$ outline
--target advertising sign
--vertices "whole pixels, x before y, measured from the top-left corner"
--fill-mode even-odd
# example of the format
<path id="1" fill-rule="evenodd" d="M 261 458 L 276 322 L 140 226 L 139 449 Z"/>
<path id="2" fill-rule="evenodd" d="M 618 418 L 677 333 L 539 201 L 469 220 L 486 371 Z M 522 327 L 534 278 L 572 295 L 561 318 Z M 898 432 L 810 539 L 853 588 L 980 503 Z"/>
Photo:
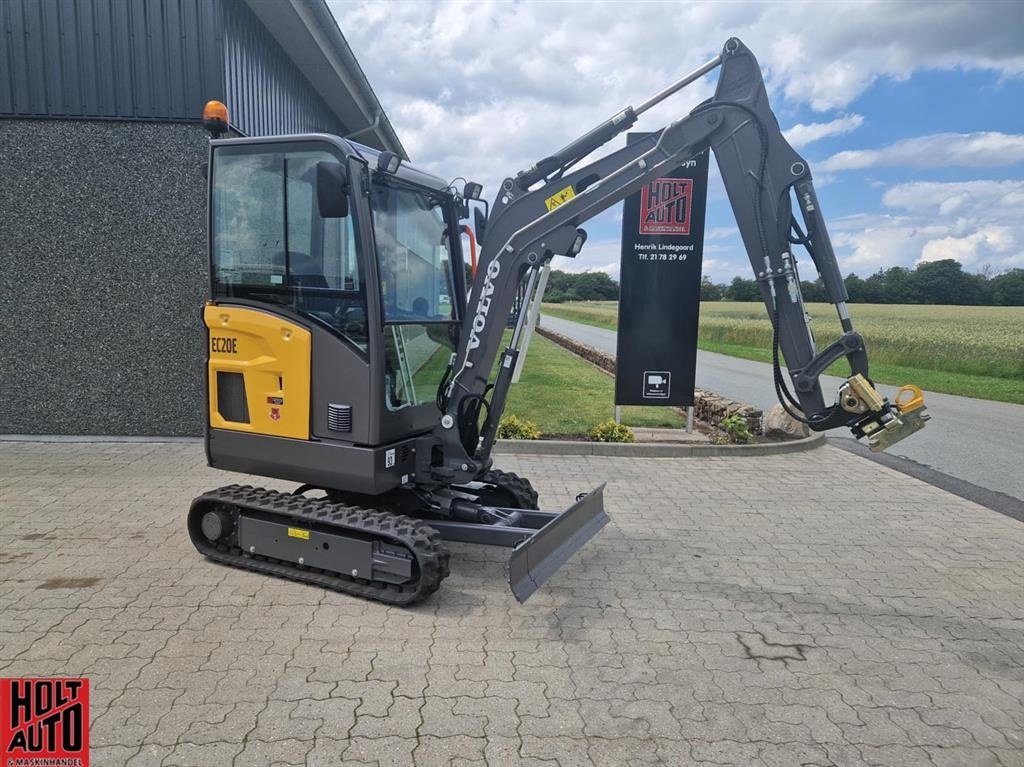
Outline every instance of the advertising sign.
<path id="1" fill-rule="evenodd" d="M 623 213 L 615 405 L 692 405 L 696 360 L 698 319 L 709 156 L 707 150 L 666 176 L 650 182 L 638 193 L 625 200 Z M 629 144 L 649 134 L 629 133 Z"/>
<path id="2" fill-rule="evenodd" d="M 0 678 L 0 767 L 47 767 L 51 766 L 89 767 L 89 678 Z"/>

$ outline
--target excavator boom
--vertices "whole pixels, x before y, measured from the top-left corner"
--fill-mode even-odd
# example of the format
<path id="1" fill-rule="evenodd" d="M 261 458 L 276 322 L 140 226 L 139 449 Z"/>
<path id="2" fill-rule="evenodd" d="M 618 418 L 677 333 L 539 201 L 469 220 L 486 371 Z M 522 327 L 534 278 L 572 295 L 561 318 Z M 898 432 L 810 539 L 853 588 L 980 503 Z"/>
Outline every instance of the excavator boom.
<path id="1" fill-rule="evenodd" d="M 919 389 L 905 387 L 895 405 L 879 395 L 870 380 L 864 339 L 854 329 L 847 305 L 848 298 L 815 191 L 809 165 L 786 141 L 770 108 L 761 72 L 754 55 L 736 38 L 729 39 L 718 56 L 634 109 L 629 107 L 568 146 L 503 182 L 483 233 L 478 233 L 480 252 L 478 277 L 474 282 L 438 425 L 419 451 L 423 470 L 441 481 L 462 480 L 490 464 L 490 454 L 518 355 L 521 323 L 502 355 L 495 381 L 489 377 L 500 350 L 505 323 L 520 285 L 526 282 L 528 301 L 534 291 L 539 270 L 555 255 L 577 256 L 587 237 L 580 225 L 708 148 L 715 155 L 737 224 L 774 330 L 774 383 L 782 405 L 816 432 L 846 426 L 859 438 L 867 435 L 873 449 L 882 449 L 922 427 L 927 417 Z M 573 166 L 636 122 L 637 116 L 715 68 L 722 68 L 715 95 L 663 130 L 581 167 Z M 837 311 L 842 335 L 822 350 L 816 348 L 803 302 L 792 244 L 805 246 Z M 833 363 L 845 357 L 852 371 L 834 403 L 828 406 L 818 378 Z M 802 227 L 793 214 L 794 196 L 802 219 Z M 788 370 L 789 384 L 782 375 L 780 352 Z"/>

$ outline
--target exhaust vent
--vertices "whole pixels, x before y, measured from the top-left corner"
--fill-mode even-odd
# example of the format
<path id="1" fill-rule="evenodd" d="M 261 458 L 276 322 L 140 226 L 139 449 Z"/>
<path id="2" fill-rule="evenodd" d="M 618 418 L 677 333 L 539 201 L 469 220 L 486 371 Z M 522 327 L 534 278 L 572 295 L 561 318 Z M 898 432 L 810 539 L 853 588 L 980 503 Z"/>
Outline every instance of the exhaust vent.
<path id="1" fill-rule="evenodd" d="M 352 428 L 352 410 L 351 406 L 338 404 L 328 404 L 328 427 L 331 431 L 342 432 L 351 432 Z"/>
<path id="2" fill-rule="evenodd" d="M 242 373 L 234 372 L 217 371 L 216 379 L 217 393 L 217 409 L 222 418 L 229 422 L 242 423 L 251 423 L 247 404 L 244 377 Z"/>

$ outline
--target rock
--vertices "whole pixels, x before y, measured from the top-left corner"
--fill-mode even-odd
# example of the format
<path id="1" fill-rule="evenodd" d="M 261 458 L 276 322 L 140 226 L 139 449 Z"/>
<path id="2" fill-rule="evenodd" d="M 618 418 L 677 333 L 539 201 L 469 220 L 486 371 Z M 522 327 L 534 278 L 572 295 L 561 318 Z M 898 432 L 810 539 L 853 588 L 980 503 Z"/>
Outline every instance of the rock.
<path id="1" fill-rule="evenodd" d="M 809 430 L 807 426 L 791 417 L 781 405 L 776 405 L 765 415 L 764 432 L 766 437 L 778 439 L 799 439 L 809 435 Z"/>

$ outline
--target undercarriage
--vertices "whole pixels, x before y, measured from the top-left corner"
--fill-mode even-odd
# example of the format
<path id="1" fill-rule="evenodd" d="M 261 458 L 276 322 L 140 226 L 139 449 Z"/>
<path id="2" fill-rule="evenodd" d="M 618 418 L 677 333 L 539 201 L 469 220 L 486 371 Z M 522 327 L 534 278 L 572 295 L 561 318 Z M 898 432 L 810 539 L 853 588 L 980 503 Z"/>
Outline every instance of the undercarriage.
<path id="1" fill-rule="evenodd" d="M 234 484 L 204 493 L 193 501 L 188 517 L 188 530 L 195 547 L 209 559 L 232 566 L 299 581 L 393 605 L 409 605 L 421 601 L 437 590 L 449 571 L 450 556 L 445 540 L 508 547 L 514 549 L 508 563 L 508 582 L 513 593 L 521 603 L 548 580 L 551 575 L 609 521 L 603 509 L 603 486 L 582 496 L 562 514 L 537 510 L 537 494 L 527 479 L 493 469 L 471 484 L 437 489 L 434 494 L 421 489 L 397 490 L 378 498 L 326 490 L 321 498 L 306 497 L 317 489 L 304 485 L 289 493 Z"/>

